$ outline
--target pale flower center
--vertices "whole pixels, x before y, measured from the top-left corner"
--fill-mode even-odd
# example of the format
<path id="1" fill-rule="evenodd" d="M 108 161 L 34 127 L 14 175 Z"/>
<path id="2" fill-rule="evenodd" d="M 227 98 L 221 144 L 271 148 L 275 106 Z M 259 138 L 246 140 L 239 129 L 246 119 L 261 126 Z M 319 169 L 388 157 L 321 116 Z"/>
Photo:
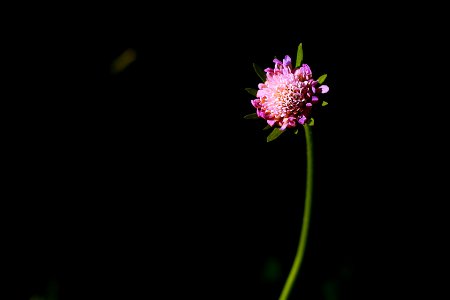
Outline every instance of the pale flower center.
<path id="1" fill-rule="evenodd" d="M 300 110 L 302 101 L 301 92 L 301 88 L 296 84 L 280 84 L 276 89 L 274 97 L 275 101 L 273 109 L 276 115 L 278 115 L 283 118 L 288 117 L 292 115 L 296 115 Z"/>

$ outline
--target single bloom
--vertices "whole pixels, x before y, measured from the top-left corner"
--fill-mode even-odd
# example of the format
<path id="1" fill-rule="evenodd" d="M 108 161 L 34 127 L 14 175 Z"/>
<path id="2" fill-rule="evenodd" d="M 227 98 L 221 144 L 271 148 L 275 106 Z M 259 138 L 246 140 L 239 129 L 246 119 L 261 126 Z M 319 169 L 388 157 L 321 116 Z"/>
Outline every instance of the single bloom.
<path id="1" fill-rule="evenodd" d="M 287 55 L 282 61 L 274 58 L 275 68 L 265 68 L 266 78 L 266 82 L 258 84 L 258 90 L 256 95 L 257 99 L 251 100 L 252 105 L 256 108 L 258 117 L 265 119 L 270 126 L 279 126 L 281 131 L 287 128 L 294 128 L 299 124 L 303 125 L 311 119 L 311 112 L 313 107 L 319 103 L 319 95 L 329 92 L 329 87 L 326 85 L 320 85 L 318 81 L 313 79 L 311 69 L 306 63 L 297 68 L 292 68 L 291 58 Z"/>

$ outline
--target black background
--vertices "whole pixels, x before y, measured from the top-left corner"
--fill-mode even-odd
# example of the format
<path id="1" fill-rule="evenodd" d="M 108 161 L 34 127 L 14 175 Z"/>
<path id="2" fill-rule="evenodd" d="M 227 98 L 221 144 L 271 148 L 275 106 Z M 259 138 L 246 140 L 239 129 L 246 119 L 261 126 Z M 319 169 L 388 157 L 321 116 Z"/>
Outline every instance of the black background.
<path id="1" fill-rule="evenodd" d="M 312 69 L 315 79 L 326 72 L 330 92 L 322 97 L 330 104 L 317 113 L 313 130 L 315 158 L 315 186 L 310 234 L 304 261 L 292 299 L 375 299 L 433 292 L 426 283 L 434 254 L 441 249 L 433 246 L 443 219 L 431 216 L 434 200 L 444 197 L 433 188 L 440 183 L 430 177 L 433 164 L 424 159 L 436 143 L 422 141 L 440 128 L 439 122 L 426 129 L 428 102 L 419 101 L 404 75 L 414 70 L 403 57 L 405 47 L 397 38 L 387 47 L 385 31 L 380 31 L 365 14 L 336 14 L 333 7 L 287 6 L 245 9 L 235 6 L 200 7 L 193 4 L 171 8 L 142 7 L 86 9 L 62 9 L 30 30 L 26 45 L 20 49 L 24 67 L 18 72 L 27 81 L 17 89 L 19 96 L 12 98 L 7 130 L 9 154 L 7 161 L 12 167 L 5 184 L 10 190 L 4 219 L 7 280 L 5 286 L 18 300 L 45 294 L 50 283 L 56 285 L 59 299 L 241 299 L 277 299 L 295 255 L 300 230 L 304 196 L 305 150 L 304 135 L 286 134 L 268 144 L 263 120 L 244 120 L 243 116 L 254 111 L 246 87 L 256 88 L 259 81 L 251 63 L 273 68 L 273 57 L 295 56 L 299 42 L 303 44 L 304 60 Z M 118 74 L 111 74 L 111 63 L 126 49 L 136 50 L 136 61 Z"/>

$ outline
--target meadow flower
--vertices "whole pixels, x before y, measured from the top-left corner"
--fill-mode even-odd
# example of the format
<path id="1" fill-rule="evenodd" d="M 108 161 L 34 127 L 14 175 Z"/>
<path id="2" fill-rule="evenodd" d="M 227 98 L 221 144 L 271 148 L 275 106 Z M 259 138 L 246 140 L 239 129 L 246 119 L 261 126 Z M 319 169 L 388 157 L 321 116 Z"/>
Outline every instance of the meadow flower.
<path id="1" fill-rule="evenodd" d="M 323 106 L 328 103 L 318 97 L 329 91 L 329 87 L 322 84 L 326 78 L 326 73 L 315 79 L 308 64 L 302 63 L 303 55 L 302 43 L 298 47 L 295 67 L 293 67 L 290 56 L 286 55 L 282 61 L 276 58 L 273 60 L 275 67 L 263 69 L 253 63 L 254 69 L 263 82 L 258 84 L 258 89 L 246 88 L 247 92 L 258 98 L 251 100 L 251 104 L 256 108 L 256 113 L 249 114 L 243 117 L 249 119 L 264 119 L 267 123 L 265 129 L 272 127 L 272 131 L 267 138 L 268 142 L 272 141 L 289 128 L 303 127 L 306 144 L 306 170 L 305 201 L 303 215 L 303 221 L 297 251 L 292 266 L 278 300 L 287 300 L 291 293 L 302 263 L 306 245 L 310 222 L 313 188 L 313 142 L 311 126 L 315 123 L 312 117 L 313 109 L 319 105 Z"/>
<path id="2" fill-rule="evenodd" d="M 290 56 L 286 55 L 282 61 L 276 58 L 272 61 L 276 64 L 274 68 L 267 68 L 263 71 L 266 73 L 266 82 L 258 84 L 257 98 L 251 101 L 252 105 L 256 108 L 258 117 L 265 119 L 271 127 L 276 126 L 283 130 L 287 128 L 294 128 L 299 124 L 303 125 L 307 123 L 311 120 L 311 114 L 313 107 L 320 103 L 319 99 L 319 95 L 327 93 L 330 88 L 326 85 L 321 85 L 318 80 L 313 79 L 312 71 L 306 63 L 297 68 L 293 68 Z"/>

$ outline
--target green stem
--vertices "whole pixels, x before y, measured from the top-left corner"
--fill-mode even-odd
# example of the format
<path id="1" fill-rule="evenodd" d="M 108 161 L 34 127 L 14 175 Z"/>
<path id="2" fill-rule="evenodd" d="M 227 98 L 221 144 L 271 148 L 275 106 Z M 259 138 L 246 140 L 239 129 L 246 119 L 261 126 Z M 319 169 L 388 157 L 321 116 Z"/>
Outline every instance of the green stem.
<path id="1" fill-rule="evenodd" d="M 287 300 L 292 289 L 300 268 L 302 261 L 306 245 L 309 225 L 310 221 L 312 197 L 313 185 L 313 147 L 312 132 L 310 126 L 305 124 L 304 126 L 306 142 L 306 157 L 307 161 L 305 202 L 303 216 L 303 223 L 301 231 L 300 239 L 294 261 L 287 279 L 284 286 L 281 294 L 278 300 Z"/>

